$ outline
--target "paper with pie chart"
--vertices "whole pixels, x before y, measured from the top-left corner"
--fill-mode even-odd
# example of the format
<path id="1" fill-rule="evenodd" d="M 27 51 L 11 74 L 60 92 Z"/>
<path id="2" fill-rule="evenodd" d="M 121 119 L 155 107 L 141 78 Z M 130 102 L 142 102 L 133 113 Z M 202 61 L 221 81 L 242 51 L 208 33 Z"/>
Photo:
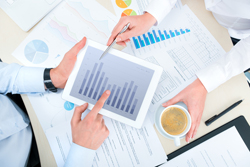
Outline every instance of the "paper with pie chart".
<path id="1" fill-rule="evenodd" d="M 129 7 L 132 1 L 133 0 L 115 0 L 116 3 L 118 7 L 122 8 L 126 8 Z"/>
<path id="2" fill-rule="evenodd" d="M 24 51 L 25 56 L 27 59 L 29 61 L 35 64 L 39 64 L 43 62 L 47 59 L 49 55 L 49 51 L 48 47 L 46 43 L 40 40 L 33 40 L 27 44 Z"/>
<path id="3" fill-rule="evenodd" d="M 115 12 L 117 16 L 117 17 L 132 16 L 139 15 L 143 14 L 143 13 L 148 5 L 150 1 L 140 0 L 112 0 L 112 2 Z"/>
<path id="4" fill-rule="evenodd" d="M 112 4 L 115 11 L 117 17 L 132 16 L 138 15 L 142 15 L 146 10 L 146 9 L 152 0 L 112 0 Z M 172 8 L 176 9 L 180 9 L 181 11 L 182 5 L 181 0 L 177 0 L 177 1 L 174 7 Z"/>
<path id="5" fill-rule="evenodd" d="M 131 9 L 127 9 L 123 11 L 121 15 L 121 17 L 128 16 L 133 16 L 138 14 L 133 10 Z"/>

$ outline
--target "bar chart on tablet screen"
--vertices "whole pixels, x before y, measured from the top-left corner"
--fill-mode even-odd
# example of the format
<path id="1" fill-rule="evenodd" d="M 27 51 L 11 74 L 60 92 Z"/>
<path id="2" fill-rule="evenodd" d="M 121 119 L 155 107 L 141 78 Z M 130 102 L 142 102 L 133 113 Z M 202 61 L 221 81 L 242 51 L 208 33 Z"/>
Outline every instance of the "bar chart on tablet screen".
<path id="1" fill-rule="evenodd" d="M 105 104 L 103 108 L 130 119 L 136 120 L 137 116 L 151 80 L 154 73 L 154 71 L 142 66 L 115 56 L 111 54 L 107 54 L 103 59 L 99 60 L 99 58 L 102 53 L 102 51 L 89 46 L 87 50 L 78 73 L 72 89 L 70 95 L 76 98 L 86 101 L 90 103 L 95 104 L 101 96 L 105 90 L 110 90 L 111 93 Z"/>

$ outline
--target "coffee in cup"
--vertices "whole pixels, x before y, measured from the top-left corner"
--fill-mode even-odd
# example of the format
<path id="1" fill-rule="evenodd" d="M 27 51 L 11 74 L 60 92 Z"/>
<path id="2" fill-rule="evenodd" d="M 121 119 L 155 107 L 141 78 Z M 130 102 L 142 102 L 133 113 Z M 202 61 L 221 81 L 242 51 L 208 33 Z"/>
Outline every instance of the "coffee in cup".
<path id="1" fill-rule="evenodd" d="M 161 134 L 166 137 L 173 139 L 176 146 L 180 146 L 180 139 L 185 137 L 186 133 L 187 134 L 191 127 L 191 121 L 192 123 L 191 117 L 187 109 L 187 107 L 183 102 L 179 102 L 175 104 L 167 107 L 167 108 L 160 106 L 157 111 L 155 115 L 156 125 L 156 127 Z"/>
<path id="2" fill-rule="evenodd" d="M 168 134 L 173 135 L 179 135 L 184 132 L 187 127 L 188 123 L 188 119 L 187 116 L 183 110 L 179 108 L 175 107 L 172 107 L 168 108 L 164 111 L 163 112 L 161 118 L 161 124 L 163 128 Z"/>

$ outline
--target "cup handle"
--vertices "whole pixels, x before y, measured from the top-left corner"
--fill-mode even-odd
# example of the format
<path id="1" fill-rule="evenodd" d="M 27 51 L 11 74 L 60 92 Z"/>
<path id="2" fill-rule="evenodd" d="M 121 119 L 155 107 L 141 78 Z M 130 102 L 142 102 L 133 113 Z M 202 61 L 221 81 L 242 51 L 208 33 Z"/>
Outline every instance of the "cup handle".
<path id="1" fill-rule="evenodd" d="M 174 142 L 176 146 L 180 146 L 180 138 L 179 137 L 175 137 L 174 140 Z"/>

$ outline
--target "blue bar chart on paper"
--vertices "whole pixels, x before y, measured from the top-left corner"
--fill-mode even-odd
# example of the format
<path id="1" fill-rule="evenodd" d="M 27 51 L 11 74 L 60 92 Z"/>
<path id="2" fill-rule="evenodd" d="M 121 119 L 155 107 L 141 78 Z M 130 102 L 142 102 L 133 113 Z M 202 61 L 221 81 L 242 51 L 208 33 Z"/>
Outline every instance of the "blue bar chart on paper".
<path id="1" fill-rule="evenodd" d="M 185 29 L 179 28 L 181 29 L 165 30 L 153 30 L 146 33 L 141 36 L 133 37 L 132 36 L 133 43 L 136 49 L 138 49 L 161 42 L 175 37 L 180 36 L 185 34 L 190 33 L 190 29 L 186 28 Z"/>
<path id="2" fill-rule="evenodd" d="M 70 95 L 79 99 L 83 100 L 94 105 L 101 96 L 105 90 L 110 90 L 111 93 L 105 104 L 103 108 L 120 115 L 124 116 L 129 119 L 136 120 L 139 111 L 147 90 L 153 75 L 154 71 L 145 67 L 110 54 L 108 53 L 103 59 L 99 60 L 99 58 L 103 51 L 97 49 L 89 46 L 87 50 L 78 73 L 72 89 Z M 143 41 L 143 38 L 138 38 L 138 43 L 144 45 L 148 44 L 149 40 Z"/>

